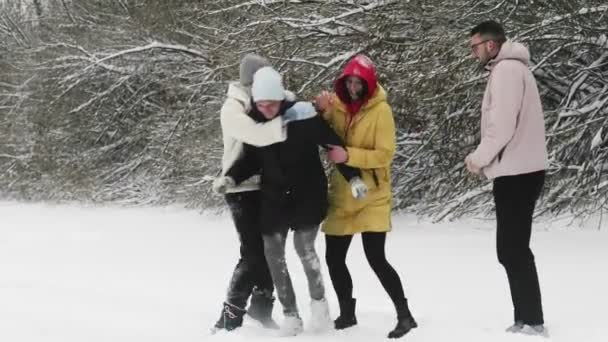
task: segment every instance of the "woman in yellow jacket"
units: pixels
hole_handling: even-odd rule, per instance
[[[329,157],[333,162],[346,164],[361,169],[363,178],[369,189],[367,196],[360,200],[352,198],[350,185],[339,173],[334,171],[331,177],[329,193],[329,211],[322,228],[326,237],[326,260],[330,276],[340,304],[340,316],[334,321],[336,329],[344,329],[357,324],[355,313],[356,300],[352,297],[353,287],[351,276],[345,262],[347,252],[354,234],[361,233],[366,258],[394,304],[397,312],[398,322],[394,330],[389,333],[388,338],[397,338],[404,335],[417,325],[410,312],[399,275],[386,259],[385,252],[386,233],[391,229],[391,206],[392,198],[390,169],[395,150],[395,125],[392,111],[387,101],[387,95],[383,88],[378,84],[374,65],[366,56],[358,55],[349,62],[335,83],[335,96],[323,91],[315,100],[318,109],[323,112],[324,117],[345,142],[346,148],[334,147],[329,153]]]

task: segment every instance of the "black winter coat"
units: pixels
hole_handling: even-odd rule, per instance
[[[261,177],[261,191],[260,216],[262,230],[265,234],[289,229],[304,229],[320,225],[326,215],[328,207],[327,189],[328,183],[319,154],[319,145],[344,145],[341,139],[319,115],[309,119],[289,122],[286,141],[264,147],[258,147],[244,144],[244,156],[229,169],[226,175],[233,178],[237,184],[260,171]],[[338,168],[347,180],[361,174],[359,170],[339,163]],[[258,122],[268,121],[253,105],[249,115]],[[280,112],[281,116],[295,102],[284,102]]]

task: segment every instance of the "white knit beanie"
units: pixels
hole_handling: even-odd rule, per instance
[[[271,67],[262,67],[253,75],[253,82],[251,92],[254,103],[255,102],[266,100],[270,100],[281,101],[285,99],[285,92],[282,81],[282,77],[276,70]]]

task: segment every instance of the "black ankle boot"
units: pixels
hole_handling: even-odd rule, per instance
[[[340,315],[334,322],[334,326],[336,330],[340,330],[348,328],[353,326],[357,324],[357,320],[355,315],[356,299],[352,298],[351,299],[339,302],[340,310]]]
[[[224,303],[219,320],[215,323],[214,329],[215,331],[223,329],[229,331],[233,330],[242,326],[243,322],[243,317],[247,311],[238,307],[228,303]]]
[[[272,316],[273,306],[275,299],[272,295],[271,291],[262,290],[254,289],[247,312],[251,318],[260,322],[265,328],[272,329],[279,329],[279,325],[273,320]]]
[[[415,328],[418,326],[411,313],[409,309],[407,299],[405,299],[396,304],[397,315],[398,321],[396,326],[388,335],[389,338],[399,338],[407,334],[410,330]]]

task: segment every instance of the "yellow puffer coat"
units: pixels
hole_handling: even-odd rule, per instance
[[[391,179],[391,163],[396,149],[395,134],[395,125],[392,111],[387,101],[386,91],[378,84],[373,84],[371,88],[374,92],[357,111],[352,117],[344,102],[337,96],[334,100],[334,107],[324,115],[326,119],[334,129],[344,140],[348,153],[348,160],[346,164],[361,169],[363,180],[369,188],[367,196],[361,200],[353,198],[349,184],[335,168],[331,176],[329,194],[329,211],[321,229],[328,235],[350,235],[363,232],[386,232],[391,230],[391,212],[392,202]]]

